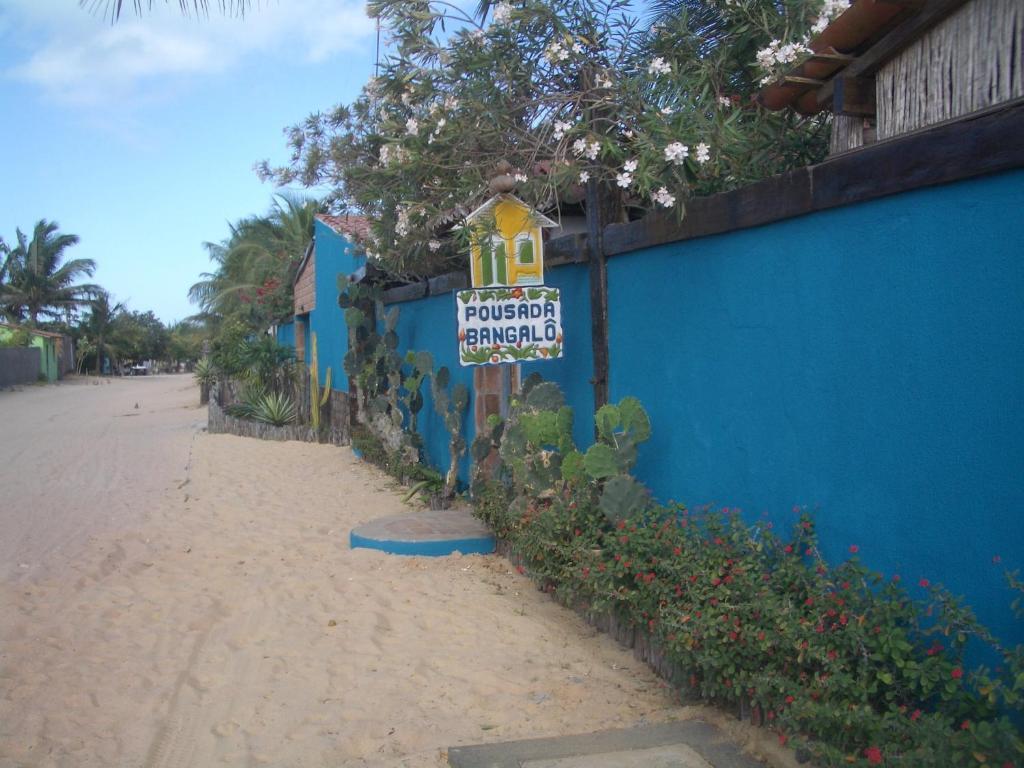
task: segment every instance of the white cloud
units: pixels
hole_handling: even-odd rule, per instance
[[[7,74],[36,85],[59,101],[98,104],[140,93],[143,88],[173,81],[181,76],[221,72],[243,64],[247,56],[284,57],[291,61],[319,62],[359,47],[371,38],[374,28],[361,3],[350,0],[295,0],[256,3],[244,19],[220,16],[212,12],[208,18],[181,18],[175,2],[170,9],[158,5],[143,17],[135,17],[129,7],[116,25],[72,6],[73,0],[6,0],[9,9],[0,13],[0,30],[7,26],[5,37],[15,37],[11,30],[17,28],[22,39],[41,39],[41,43]]]

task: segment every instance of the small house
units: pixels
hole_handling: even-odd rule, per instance
[[[40,354],[40,362],[39,375],[51,383],[61,378],[70,368],[66,365],[69,358],[73,360],[72,342],[70,338],[62,334],[5,323],[0,323],[0,342],[9,342],[19,332],[27,334],[29,338],[27,346],[39,348]]]
[[[294,281],[293,321],[276,326],[275,335],[279,342],[294,346],[297,360],[307,365],[311,362],[312,334],[317,334],[318,362],[321,384],[325,382],[327,367],[332,369],[333,389],[347,391],[348,384],[341,364],[347,349],[348,333],[343,310],[338,306],[339,276],[346,277],[366,263],[365,253],[357,242],[369,233],[366,217],[317,214],[315,218],[314,237],[298,267]]]
[[[493,197],[466,217],[467,226],[471,227],[471,271],[472,285],[477,287],[535,285],[543,284],[542,228],[557,226],[555,222],[539,213],[511,194],[500,194]]]

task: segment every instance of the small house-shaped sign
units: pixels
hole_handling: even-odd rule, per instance
[[[511,194],[500,194],[493,197],[465,218],[471,230],[471,285],[477,288],[500,286],[527,286],[544,284],[542,228],[558,226],[554,222]]]

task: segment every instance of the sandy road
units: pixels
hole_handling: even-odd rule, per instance
[[[103,384],[32,388],[0,395],[0,768],[31,766],[177,768],[184,766],[442,766],[446,746],[589,731],[688,716],[656,678],[626,652],[547,599],[498,557],[400,558],[347,547],[347,531],[359,522],[405,510],[386,477],[353,458],[348,449],[297,443],[271,443],[201,432],[196,390],[185,377],[156,377]]]
[[[60,565],[62,549],[83,545],[92,534],[139,524],[184,479],[193,436],[205,422],[190,376],[161,376],[73,383],[0,392],[0,577],[7,579],[30,576],[40,568]]]

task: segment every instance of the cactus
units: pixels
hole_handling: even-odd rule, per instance
[[[554,383],[542,381],[534,375],[528,378],[519,397],[513,399],[508,419],[500,439],[499,455],[512,477],[515,493],[533,498],[547,497],[554,494],[566,479],[562,467],[565,457],[577,453],[572,436],[573,416],[572,409],[564,404],[564,396]]]
[[[450,462],[448,471],[445,476],[443,495],[445,502],[454,497],[457,484],[458,463],[461,456],[466,451],[466,442],[462,435],[463,417],[469,402],[469,392],[467,387],[460,382],[454,385],[450,397],[448,391],[450,373],[447,367],[443,366],[431,375],[431,389],[435,411],[441,416],[449,435],[449,446]]]
[[[311,335],[311,363],[309,367],[310,377],[310,424],[316,434],[320,434],[322,419],[322,410],[329,398],[331,389],[332,377],[332,370],[329,366],[326,372],[324,388],[321,395],[319,380],[317,335],[314,331]]]
[[[582,460],[582,469],[589,478],[601,481],[599,506],[609,520],[614,523],[643,511],[647,507],[649,494],[646,488],[629,474],[636,461],[638,444],[649,439],[651,432],[649,419],[639,400],[634,397],[626,397],[616,405],[608,404],[599,409],[594,418],[599,440],[587,450]]]
[[[629,475],[617,475],[607,480],[604,484],[599,501],[599,507],[609,520],[614,523],[640,513],[647,507],[649,499],[649,493],[645,486]]]

